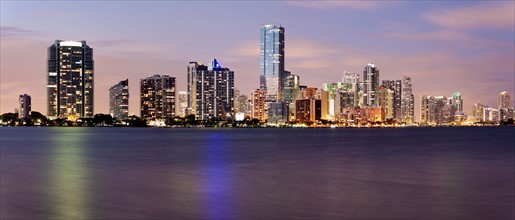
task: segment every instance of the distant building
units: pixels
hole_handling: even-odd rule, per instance
[[[318,100],[314,98],[309,98],[305,99],[300,99],[295,101],[295,116],[296,122],[301,123],[307,123],[311,122],[313,123],[317,121],[321,120],[322,112],[322,106],[321,100]]]
[[[200,120],[217,119],[226,119],[227,115],[234,116],[234,72],[227,68],[223,68],[217,60],[213,59],[208,66],[202,65],[195,62],[190,62],[188,76],[191,81],[188,81],[188,86],[190,95],[189,106],[195,115],[196,119]]]
[[[80,117],[92,117],[94,113],[94,72],[93,49],[86,44],[86,41],[68,41],[56,40],[48,49],[47,71],[48,75],[47,85],[48,109],[47,115],[50,119],[57,118],[66,118],[74,120]]]
[[[249,109],[250,108],[249,104],[249,100],[248,96],[241,94],[239,90],[235,90],[235,103],[234,101],[235,107],[235,113],[242,113],[245,117],[250,112]]]
[[[403,121],[402,112],[402,80],[383,80],[382,83],[385,87],[393,91],[393,101],[392,105],[393,107],[393,111],[390,115],[394,118],[399,122]]]
[[[260,119],[258,120],[261,122],[265,122],[267,118],[267,115],[265,111],[265,98],[266,92],[262,89],[256,89],[252,94],[252,118]]]
[[[377,90],[380,86],[379,81],[379,68],[374,65],[373,63],[369,63],[364,67],[363,74],[364,83],[363,87],[363,104],[367,106],[377,105],[376,94]]]
[[[410,77],[404,76],[402,80],[402,92],[401,111],[402,119],[401,121],[406,123],[407,124],[413,124],[415,119],[415,114],[414,107],[415,105],[414,96],[412,92],[412,88],[411,79]]]
[[[483,116],[484,120],[485,118],[485,122],[492,122],[496,123],[500,121],[500,113],[499,109],[492,108],[486,107],[484,109]]]
[[[124,119],[128,118],[129,114],[128,112],[129,110],[129,84],[128,79],[126,79],[113,86],[109,89],[109,96],[110,100],[109,104],[109,113],[110,113],[112,117],[119,119]]]
[[[140,101],[141,109],[141,117],[149,122],[154,121],[165,121],[174,117],[175,115],[175,100],[176,78],[165,75],[154,75],[140,80],[141,102]]]
[[[260,88],[266,91],[266,94],[265,98],[266,102],[274,102],[283,101],[283,95],[284,85],[283,80],[285,78],[285,52],[285,31],[283,27],[275,25],[266,25],[261,28],[260,35]]]
[[[187,116],[186,114],[186,110],[188,106],[188,102],[187,97],[188,99],[187,91],[180,91],[178,92],[178,96],[177,113],[176,111],[177,116],[183,117]]]
[[[484,105],[480,103],[475,103],[472,108],[472,117],[474,122],[481,122],[485,121],[484,114],[483,114],[485,106],[486,105]]]
[[[385,111],[385,118],[388,119],[394,119],[395,113],[395,90],[388,87],[383,84],[379,88],[377,94],[378,106],[380,106],[384,107]],[[400,104],[399,107],[400,109]]]
[[[299,99],[300,93],[300,80],[298,75],[294,75],[287,71],[286,70],[287,74],[285,81],[284,92],[284,102],[285,100],[287,107],[288,105],[288,119],[293,118],[294,120],[294,114],[295,100]]]
[[[26,119],[30,119],[31,117],[31,96],[30,96],[26,94],[23,94],[19,96],[19,103],[18,114],[19,118],[23,121]]]
[[[504,121],[514,117],[514,110],[511,106],[511,98],[509,93],[505,91],[504,91],[499,94],[499,102],[498,104],[499,108],[500,120]]]
[[[460,92],[455,92],[452,97],[452,100],[451,105],[453,105],[453,110],[456,112],[463,112],[463,100]]]
[[[454,121],[455,111],[452,110],[452,103],[447,97],[443,96],[431,96],[423,95],[421,98],[421,118],[420,122],[423,124],[435,125],[439,125],[449,123]]]

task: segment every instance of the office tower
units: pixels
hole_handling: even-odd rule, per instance
[[[402,92],[401,111],[402,119],[401,121],[405,122],[407,124],[411,124],[413,123],[415,118],[414,107],[415,106],[414,101],[414,96],[412,92],[412,88],[411,79],[410,77],[404,76],[402,80]]]
[[[335,104],[336,102],[337,97],[338,93],[340,90],[344,90],[347,86],[342,82],[339,82],[335,83],[326,83],[322,85],[322,93],[326,92],[327,94],[327,99],[322,99],[322,104],[323,106],[327,106],[327,108],[323,108],[322,117],[323,119],[330,120],[334,120],[337,112],[340,112],[340,106]]]
[[[267,120],[267,115],[265,111],[265,100],[266,92],[262,89],[256,89],[252,94],[252,118],[260,119],[258,120],[261,122],[265,122],[266,118]]]
[[[385,115],[386,119],[394,119],[395,113],[395,90],[389,88],[383,84],[383,85],[380,86],[378,90],[377,95],[378,106],[380,106],[384,107],[385,111]]]
[[[188,101],[187,99],[188,95],[187,91],[179,91],[178,94],[178,99],[177,112],[177,116],[183,117],[187,116],[186,114],[187,104],[188,106]]]
[[[453,110],[455,110],[455,112],[463,112],[463,100],[460,92],[455,92],[452,97],[452,102]]]
[[[207,66],[199,64],[195,62],[190,62],[188,76],[193,81],[188,81],[188,88],[190,88],[190,102],[193,113],[198,120],[207,120],[212,119],[225,120],[228,115],[233,117],[234,109],[234,72],[227,68],[223,68],[217,60],[213,59]]]
[[[249,109],[249,107],[248,96],[241,94],[240,91],[235,89],[235,103],[234,101],[235,109],[235,113],[242,113],[245,115],[248,113]]]
[[[511,98],[509,93],[505,91],[504,91],[499,94],[499,109],[506,108],[511,108]]]
[[[267,102],[273,102],[282,101],[283,95],[283,82],[285,71],[285,55],[284,51],[285,45],[285,36],[283,27],[275,25],[266,25],[261,28],[260,35],[260,88],[266,90],[266,96],[265,98]]]
[[[353,98],[352,97],[353,101],[352,107],[357,106],[359,105],[360,95],[360,86],[359,75],[356,73],[352,73],[344,72],[344,74],[342,80],[345,89],[347,93],[352,93],[354,97]]]
[[[364,67],[363,74],[364,83],[363,86],[363,103],[366,107],[367,106],[377,105],[376,94],[377,90],[379,86],[379,68],[374,65],[373,63],[369,63]]]
[[[454,114],[451,114],[451,107],[450,102],[448,98],[444,96],[431,96],[423,95],[421,98],[421,118],[420,122],[424,124],[438,125],[448,123],[454,121]]]
[[[504,91],[499,94],[499,103],[498,103],[500,114],[500,120],[507,120],[511,118],[513,118],[514,110],[515,109],[511,108],[511,98],[509,93],[505,91]]]
[[[484,111],[485,105],[484,105],[480,103],[475,103],[472,108],[472,113],[473,121],[476,122],[480,122],[484,121],[483,113]]]
[[[110,113],[112,117],[119,119],[124,119],[128,118],[129,102],[129,88],[128,79],[126,79],[113,86],[109,89],[109,113]]]
[[[501,120],[500,116],[500,112],[499,109],[490,108],[486,106],[485,106],[483,114],[484,121],[487,122],[491,122],[496,123],[500,121]]]
[[[140,101],[141,109],[141,118],[142,118],[150,122],[155,121],[165,121],[174,117],[175,115],[175,100],[176,78],[165,75],[156,75],[158,74],[140,80],[141,102]]]
[[[93,100],[94,94],[94,72],[93,49],[86,44],[86,41],[68,41],[56,40],[48,49],[47,71],[48,75],[47,87],[48,109],[47,115],[50,119],[63,118],[74,120],[80,117],[92,117],[94,113],[94,104]]]
[[[297,75],[292,74],[287,71],[287,76],[285,80],[284,95],[284,100],[288,107],[288,113],[289,117],[293,118],[294,114],[295,100],[299,98],[300,89],[300,85],[299,76]]]
[[[321,100],[320,100],[313,98],[308,98],[306,99],[300,99],[295,101],[295,116],[296,122],[305,123],[312,123],[321,120],[322,114],[322,105]]]
[[[24,122],[25,119],[30,119],[31,117],[31,96],[30,96],[26,94],[23,94],[19,96],[19,100],[18,117]]]
[[[196,77],[197,67],[200,65],[196,62],[190,62],[187,69],[187,102],[186,115],[196,114],[196,95],[197,97],[196,90]]]
[[[393,91],[393,96],[394,94],[393,101],[393,116],[396,120],[396,121],[400,122],[403,120],[402,115],[402,80],[383,80],[382,83],[385,87]]]

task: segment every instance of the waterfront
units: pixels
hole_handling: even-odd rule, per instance
[[[157,128],[1,127],[0,219],[323,219],[513,219],[515,215],[515,127],[381,128],[314,129],[218,128],[194,128],[163,129]]]

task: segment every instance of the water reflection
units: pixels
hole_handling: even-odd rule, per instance
[[[50,182],[49,186],[51,187],[50,196],[53,200],[49,202],[53,208],[53,214],[56,216],[49,216],[53,219],[57,218],[62,219],[91,219],[92,217],[89,212],[90,203],[88,181],[89,183],[89,173],[87,157],[88,157],[88,147],[84,144],[87,143],[88,133],[78,129],[68,128],[63,128],[52,136],[53,146],[50,160],[52,164],[49,171]]]
[[[228,155],[227,136],[226,132],[214,132],[206,135],[205,150],[205,159],[203,183],[204,187],[204,197],[205,217],[209,219],[230,219],[232,215],[231,205],[230,201],[231,195],[231,178],[228,172],[228,163],[227,159]]]

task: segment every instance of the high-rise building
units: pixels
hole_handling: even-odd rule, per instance
[[[452,102],[453,110],[456,112],[463,112],[463,100],[460,92],[455,92],[452,97]]]
[[[485,106],[486,105],[484,105],[480,103],[475,103],[472,108],[472,113],[473,121],[476,122],[481,122],[485,121],[484,116],[483,118],[483,114]]]
[[[500,117],[500,113],[499,109],[491,108],[485,106],[483,113],[483,117],[485,122],[495,122],[493,123],[499,122],[501,118]]]
[[[402,80],[402,94],[401,109],[402,121],[408,124],[410,124],[414,123],[415,118],[414,103],[414,96],[412,92],[412,88],[411,79],[410,77],[404,76]]]
[[[109,93],[110,103],[109,111],[112,117],[119,119],[124,119],[128,118],[129,104],[129,86],[128,79],[126,79],[113,86],[109,89]]]
[[[290,73],[287,71],[287,76],[285,80],[284,95],[284,100],[288,106],[288,110],[289,118],[294,118],[294,114],[295,100],[299,98],[300,88],[300,84],[299,77],[298,75],[294,75]]]
[[[385,113],[385,118],[388,119],[393,119],[395,115],[395,90],[390,88],[389,88],[383,84],[379,88],[377,92],[377,96],[378,106],[380,106],[384,107]]]
[[[342,79],[343,85],[344,83],[344,88],[348,94],[345,95],[349,98],[351,93],[354,97],[352,98],[353,102],[352,107],[357,106],[359,105],[360,95],[360,86],[359,75],[356,73],[352,73],[344,72],[344,74]]]
[[[511,108],[511,98],[509,93],[505,91],[504,91],[499,94],[499,109],[506,108]]]
[[[19,96],[19,105],[18,116],[24,123],[25,119],[30,119],[31,117],[31,96],[30,96],[26,94],[23,94]]]
[[[195,62],[190,62],[188,69],[192,71],[188,73],[188,77],[191,77],[192,81],[188,81],[188,83],[195,83],[187,86],[190,88],[190,98],[189,102],[197,120],[201,120],[218,119],[225,120],[228,114],[233,117],[234,111],[234,72],[227,68],[223,68],[217,60],[213,59],[207,66],[199,64]]]
[[[285,45],[285,31],[283,27],[275,25],[266,25],[261,28],[260,37],[260,88],[266,90],[266,96],[265,98],[267,102],[273,102],[282,101],[283,97],[283,92],[284,86],[283,81],[285,73],[285,55],[284,51]]]
[[[399,122],[403,120],[402,115],[402,80],[383,80],[382,83],[385,87],[393,91],[393,118],[395,118]],[[387,111],[388,113],[388,108]]]
[[[234,101],[235,109],[235,113],[242,113],[243,115],[247,115],[249,111],[249,101],[248,96],[241,94],[240,91],[235,89],[235,103]]]
[[[252,94],[252,118],[260,119],[258,120],[264,123],[267,118],[267,115],[265,111],[265,98],[266,92],[262,89],[256,89]]]
[[[295,101],[295,117],[296,121],[301,123],[314,122],[321,120],[322,114],[322,105],[321,100],[313,98],[309,98],[305,99],[300,99]]]
[[[146,120],[150,122],[155,121],[165,121],[174,117],[175,115],[175,100],[176,78],[165,75],[156,75],[158,74],[140,80],[141,102],[141,117]]]
[[[93,49],[86,44],[86,41],[68,41],[56,40],[48,49],[47,72],[48,76],[47,87],[48,108],[47,116],[50,118],[66,118],[74,120],[80,117],[92,117],[94,113],[94,104],[93,100],[94,94],[94,72]]]
[[[176,115],[182,117],[188,116],[186,115],[186,111],[188,103],[187,97],[188,99],[188,95],[187,91],[179,91],[178,94],[178,99],[177,110]]]
[[[443,96],[431,96],[423,95],[421,98],[421,108],[420,115],[421,113],[421,118],[420,122],[424,124],[438,125],[448,123],[454,121],[454,115],[451,110],[451,103],[447,97]]]
[[[322,110],[326,110],[322,113],[322,118],[328,120],[335,120],[336,113],[341,111],[340,110],[340,105],[336,105],[336,102],[337,96],[340,90],[344,90],[347,86],[342,82],[338,82],[334,83],[326,83],[322,85],[322,93],[325,91],[327,94],[327,99],[322,99],[322,106],[328,106]]]
[[[376,92],[380,85],[379,82],[379,68],[374,65],[373,63],[369,63],[364,67],[363,74],[364,83],[363,87],[363,104],[367,106],[377,105]]]

